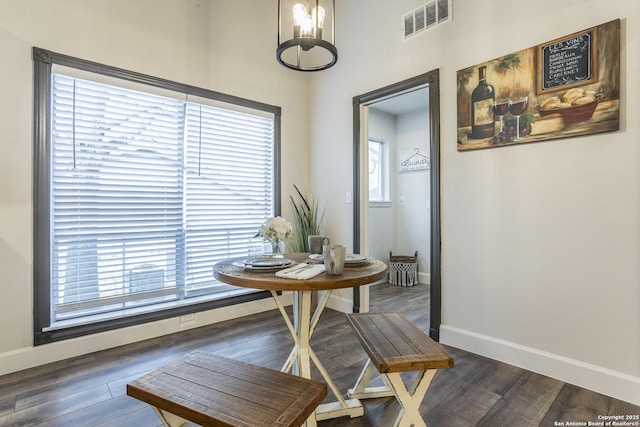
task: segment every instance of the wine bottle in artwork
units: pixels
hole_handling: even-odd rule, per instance
[[[471,121],[472,127],[471,134],[471,138],[478,139],[493,137],[495,133],[495,120],[493,107],[495,96],[494,87],[486,82],[486,65],[479,67],[479,83],[473,91],[471,98]]]

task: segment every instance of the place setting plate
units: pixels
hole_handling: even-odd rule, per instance
[[[360,254],[347,254],[345,257],[345,266],[358,266],[370,262],[373,258],[369,256],[365,256]],[[324,263],[324,258],[323,254],[310,254],[308,258],[314,261]]]
[[[238,267],[242,267],[245,271],[256,272],[272,272],[293,266],[294,261],[287,258],[272,258],[254,257],[238,261],[235,261],[233,264]]]

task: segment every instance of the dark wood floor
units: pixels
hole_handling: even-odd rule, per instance
[[[196,349],[224,355],[278,370],[288,354],[292,341],[278,312],[274,311],[238,319],[92,354],[0,377],[0,426],[111,426],[162,426],[151,408],[125,395],[126,383],[154,369]],[[511,426],[554,426],[556,421],[598,421],[598,415],[639,415],[639,407],[540,375],[456,349],[447,347],[455,360],[455,368],[439,371],[420,410],[430,427]],[[365,361],[365,353],[359,346],[342,313],[327,309],[312,340],[312,345],[341,390],[345,391],[352,386]],[[428,286],[402,287],[378,285],[372,293],[372,311],[400,311],[424,330],[428,330]],[[364,401],[366,416],[354,419],[344,418],[319,422],[321,426],[391,427],[399,406],[392,397]]]

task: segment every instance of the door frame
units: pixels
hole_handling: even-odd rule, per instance
[[[362,117],[362,109],[378,101],[426,86],[429,90],[429,126],[431,163],[430,170],[430,207],[431,213],[430,226],[431,238],[430,247],[431,251],[430,256],[430,324],[429,335],[438,342],[441,320],[441,231],[440,208],[440,122],[439,69],[435,69],[428,72],[381,88],[353,98],[353,166],[354,170],[353,183],[353,243],[354,253],[360,253],[363,234],[361,220],[364,206],[362,206],[364,179],[361,175],[366,154],[362,152],[362,124],[366,125],[366,117]],[[353,291],[353,312],[360,312],[360,289],[356,286]]]

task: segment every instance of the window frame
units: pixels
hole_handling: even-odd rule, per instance
[[[51,323],[50,273],[52,244],[50,232],[51,214],[51,179],[50,174],[52,139],[51,133],[52,69],[54,64],[159,88],[196,96],[273,114],[273,136],[274,140],[273,155],[273,203],[274,215],[281,215],[281,107],[271,105],[223,93],[69,56],[33,46],[32,52],[33,64],[33,100],[34,104],[33,129],[33,261],[34,345],[38,345],[159,320],[271,297],[269,292],[263,291],[185,305],[124,317],[120,317],[57,329],[47,330]]]

